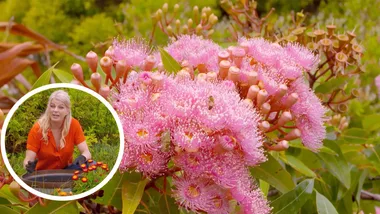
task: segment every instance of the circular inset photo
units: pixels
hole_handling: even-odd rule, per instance
[[[89,89],[81,86],[70,84],[54,84],[44,86],[30,92],[20,99],[10,111],[5,120],[1,136],[1,146],[3,159],[9,171],[16,181],[27,190],[34,194],[47,199],[64,201],[78,199],[89,195],[97,191],[109,181],[116,172],[121,161],[124,148],[124,138],[121,123],[114,109],[103,97]]]

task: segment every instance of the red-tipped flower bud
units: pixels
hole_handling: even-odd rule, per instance
[[[97,69],[98,59],[98,57],[96,53],[92,51],[90,51],[86,56],[86,61],[93,73],[95,73]]]
[[[98,92],[99,92],[100,87],[101,83],[101,75],[98,73],[94,73],[91,75],[91,79],[90,77],[92,85],[95,87],[97,93]]]

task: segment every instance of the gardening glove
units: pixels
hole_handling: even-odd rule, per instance
[[[73,164],[75,165],[79,165],[80,167],[80,165],[85,163],[86,161],[86,157],[82,155],[78,156],[74,161]]]
[[[33,161],[28,161],[28,162],[25,167],[26,167],[27,172],[30,173],[34,172],[35,170],[38,159],[37,159]]]

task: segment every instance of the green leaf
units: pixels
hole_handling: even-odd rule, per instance
[[[380,146],[379,144],[374,147],[371,147],[365,150],[365,154],[370,162],[374,167],[377,171],[379,174],[380,172]]]
[[[268,183],[283,193],[287,192],[293,189],[295,186],[292,180],[291,176],[280,164],[272,155],[268,154],[267,156],[269,160],[265,162],[260,165],[255,167],[250,170],[253,177],[260,179],[267,182]]]
[[[345,142],[352,144],[363,144],[370,143],[371,139],[367,137],[369,134],[366,130],[359,128],[351,128],[346,130],[341,134],[341,138],[342,136]]]
[[[26,205],[29,203],[21,201],[20,199],[13,194],[11,192],[9,188],[9,185],[4,185],[0,190],[0,197],[3,198],[7,199],[7,200],[13,204],[19,204]]]
[[[363,118],[362,123],[364,131],[365,130],[371,131],[380,129],[380,114],[373,114],[371,115],[367,115]]]
[[[38,203],[31,208],[31,209],[26,212],[26,214],[38,214],[43,213],[56,214],[75,213],[79,213],[79,211],[76,201],[47,201],[47,202],[46,206],[42,206]]]
[[[346,83],[347,77],[340,77],[333,79],[323,83],[316,87],[315,92],[316,93],[323,93],[325,94],[330,92],[334,89],[336,89],[342,86]]]
[[[311,196],[313,192],[314,180],[315,179],[306,179],[297,185],[296,188],[287,193],[284,194],[272,202],[271,205],[273,208],[272,213],[275,214],[279,214],[283,213],[286,214],[293,213],[297,213],[299,210],[306,202]]]
[[[72,74],[62,70],[58,69],[53,69],[53,72],[56,77],[63,83],[69,83],[73,80],[73,76]]]
[[[295,169],[299,172],[300,172],[305,175],[309,177],[316,177],[316,174],[301,161],[295,157],[291,155],[286,154],[286,157],[281,159],[286,163]]]
[[[317,208],[318,214],[338,214],[337,210],[335,208],[331,202],[323,195],[316,191],[316,198]]]
[[[326,154],[324,153],[319,153],[317,154],[331,174],[333,174],[347,189],[350,188],[350,168],[341,151],[340,150],[339,146],[333,141],[325,140],[326,144],[324,145],[328,146],[338,154],[338,156]]]
[[[260,179],[259,182],[261,191],[262,191],[265,196],[267,196],[267,195],[269,191],[270,185],[266,182]]]
[[[291,147],[298,148],[310,151],[310,149],[306,147],[299,141],[291,141],[293,142],[289,142],[289,146]],[[337,155],[336,152],[335,152],[329,148],[324,146],[322,146],[319,150],[319,152],[327,153],[328,154]]]
[[[9,206],[1,205],[0,206],[0,213],[13,214],[18,214],[20,213],[10,207]]]
[[[36,81],[33,85],[32,90],[42,86],[45,85],[49,84],[50,83],[50,79],[52,74],[52,70],[53,71],[55,67],[59,62],[58,62],[55,64],[42,74]]]
[[[164,48],[159,47],[160,55],[161,55],[161,59],[163,63],[165,69],[168,73],[172,73],[176,74],[181,68],[180,64],[167,52],[163,49]]]
[[[121,174],[118,170],[109,182],[103,187],[104,193],[103,197],[97,197],[95,201],[98,203],[106,205],[111,205],[116,207],[117,209],[122,210],[123,205],[122,196],[122,185],[125,181],[138,182],[142,179],[139,173],[130,173],[126,172]]]
[[[133,214],[138,206],[143,195],[145,187],[149,180],[145,179],[136,183],[128,181],[125,181],[122,186],[122,194],[123,206],[122,213],[131,214]]]
[[[360,211],[361,203],[360,204],[361,197],[361,193],[363,186],[365,180],[368,174],[368,170],[363,170],[361,174],[358,182],[357,193],[356,191],[355,199],[358,204],[359,209]]]

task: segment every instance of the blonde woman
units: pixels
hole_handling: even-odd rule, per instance
[[[80,165],[87,162],[91,158],[91,154],[86,143],[82,129],[78,121],[71,116],[71,105],[69,95],[64,90],[57,90],[50,95],[46,111],[44,113],[34,125],[28,134],[26,156],[23,162],[24,168],[30,173],[36,170],[59,169],[80,169]],[[73,162],[73,154],[75,145],[79,149],[80,155]]]

